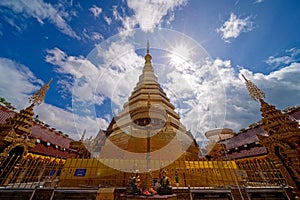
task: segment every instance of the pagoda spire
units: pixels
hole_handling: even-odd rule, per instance
[[[86,131],[86,130],[85,128],[82,134],[81,138],[82,139],[78,140],[83,142],[85,137]]]
[[[288,114],[284,113],[283,113],[274,106],[269,104],[262,99],[266,97],[263,91],[259,89],[256,85],[249,80],[242,74],[242,75],[246,82],[246,85],[249,91],[251,98],[255,100],[255,101],[259,100],[261,104],[261,108],[260,109],[262,117],[262,122],[263,128],[268,134],[270,136],[274,134],[283,134],[287,132],[297,132],[298,130],[298,123],[290,118]],[[258,136],[261,137],[263,136]]]
[[[150,45],[148,40],[147,42],[147,46],[146,55],[144,56],[145,60],[145,64],[143,69],[143,73],[141,74],[139,78],[139,83],[138,81],[137,85],[152,84],[158,84],[157,81],[157,77],[155,76],[153,67],[151,62],[152,58],[152,56],[150,54]]]
[[[49,88],[50,82],[51,84],[52,78],[48,83],[43,86],[38,92],[29,98],[29,102],[31,103],[27,108],[23,109],[18,113],[16,113],[13,117],[6,119],[5,123],[0,125],[0,130],[1,134],[0,138],[1,144],[0,151],[1,151],[1,147],[3,152],[9,153],[10,146],[18,141],[19,143],[21,138],[19,137],[24,138],[23,143],[26,147],[26,153],[27,151],[27,147],[33,148],[35,145],[35,139],[29,139],[28,137],[32,132],[31,127],[33,126],[34,106],[43,102],[45,95]],[[1,152],[0,154],[1,157]]]
[[[265,98],[265,93],[260,89],[252,82],[249,80],[242,74],[243,79],[244,78],[246,86],[249,92],[252,99],[256,101]]]
[[[300,158],[299,160],[300,150],[299,144],[300,138],[300,131],[298,122],[290,117],[288,113],[283,113],[274,106],[269,104],[263,100],[265,94],[254,84],[250,81],[246,79],[244,75],[242,75],[246,82],[246,85],[252,98],[257,101],[258,99],[261,104],[260,112],[261,110],[262,120],[261,119],[263,129],[267,134],[267,136],[261,134],[257,134],[258,139],[260,144],[266,147],[268,151],[268,158],[273,161],[283,174],[286,178],[287,184],[293,188],[297,188],[294,190],[300,194],[300,174],[299,170],[300,166]]]
[[[53,79],[51,78],[48,83],[43,86],[40,90],[30,97],[29,98],[29,102],[34,105],[38,104],[38,105],[42,103],[44,100],[46,94],[50,87],[50,83],[51,83]]]
[[[29,102],[31,103],[27,108],[23,109],[12,118],[7,119],[7,123],[3,124],[0,130],[2,129],[11,130],[11,128],[13,128],[15,133],[19,134],[20,135],[27,135],[27,136],[31,134],[31,128],[33,124],[34,108],[35,104],[40,104],[43,102],[45,95],[50,87],[51,86],[49,86],[52,80],[52,77],[49,82],[42,87],[39,91],[30,97],[29,98]]]
[[[144,58],[145,58],[145,64],[151,64],[152,56],[150,54],[150,45],[148,40],[147,42],[147,52]]]

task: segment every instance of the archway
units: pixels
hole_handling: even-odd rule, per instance
[[[10,173],[11,173],[14,168],[14,167],[19,161],[21,159],[24,152],[24,147],[22,146],[16,146],[11,150],[9,151],[8,156],[4,159],[2,163],[0,163],[0,185],[6,184],[5,183],[7,178],[9,178]]]

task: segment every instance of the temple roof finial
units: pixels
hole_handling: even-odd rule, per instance
[[[85,128],[82,134],[81,138],[82,139],[78,140],[83,142],[85,137],[86,131],[86,130]]]
[[[151,53],[150,52],[150,49],[149,51],[150,47],[149,40],[147,40],[147,54]]]
[[[242,74],[243,79],[244,78],[246,85],[247,88],[250,94],[251,98],[255,100],[255,101],[265,98],[265,93],[260,89],[253,83],[249,80]]]
[[[150,54],[150,45],[148,40],[147,43],[147,52],[145,58],[145,64],[151,64],[152,56]]]
[[[39,91],[30,97],[29,98],[29,102],[33,104],[41,104],[44,100],[46,94],[50,87],[50,83],[51,83],[53,79],[51,78],[48,83],[43,86]]]

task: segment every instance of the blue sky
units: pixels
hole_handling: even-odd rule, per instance
[[[43,104],[36,107],[36,112],[43,121],[77,139],[86,128],[88,136],[95,136],[100,128],[105,130],[115,112],[117,114],[133,90],[143,67],[146,42],[150,41],[154,69],[163,88],[181,116],[182,123],[194,134],[198,141],[203,141],[205,131],[218,127],[232,128],[236,131],[260,120],[259,103],[251,100],[241,77],[242,72],[266,93],[266,100],[281,109],[299,104],[300,90],[300,24],[299,1],[259,0],[228,1],[210,0],[178,0],[78,1],[60,0],[56,1],[30,0],[0,0],[0,96],[11,102],[19,110],[28,105],[28,97],[35,92],[52,77],[53,81]]]

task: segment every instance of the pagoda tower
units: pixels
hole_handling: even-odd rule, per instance
[[[193,137],[180,122],[180,117],[175,111],[175,107],[171,104],[169,99],[159,84],[152,65],[152,57],[150,54],[149,43],[147,43],[147,52],[145,56],[145,64],[142,73],[127,102],[123,106],[123,108],[119,115],[114,117],[107,131],[107,140],[100,153],[100,158],[108,158],[119,159],[123,158],[130,159],[163,160],[167,160],[174,161],[178,159],[187,160],[199,160],[199,148]]]
[[[250,81],[243,75],[242,75],[246,82],[246,85],[252,98],[257,101],[258,100],[260,101],[261,107],[260,109],[262,117],[262,123],[263,129],[267,132],[268,136],[264,136],[259,134],[257,135],[259,139],[260,144],[266,147],[268,151],[268,158],[274,161],[276,165],[281,171],[285,177],[289,186],[293,187],[299,197],[300,193],[300,132],[299,125],[297,121],[291,119],[288,114],[284,113],[277,109],[273,106],[264,101],[265,95],[259,88]]]

